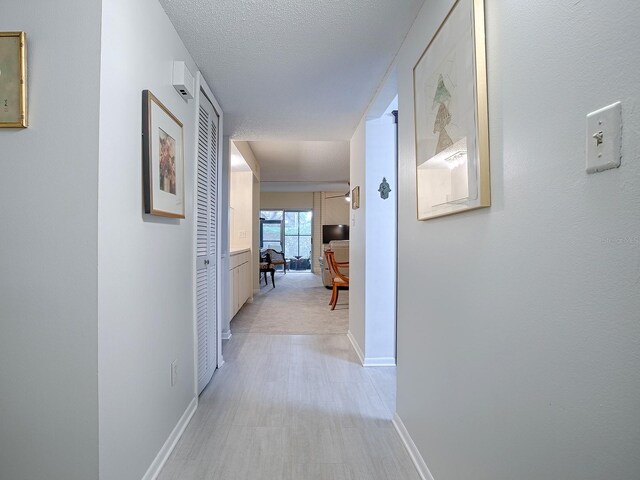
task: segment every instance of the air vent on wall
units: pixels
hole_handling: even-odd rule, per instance
[[[182,97],[186,100],[194,98],[194,94],[195,86],[194,77],[188,69],[184,61],[174,61],[173,66],[173,86]]]

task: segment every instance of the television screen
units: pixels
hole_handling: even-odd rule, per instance
[[[349,225],[323,225],[323,232],[322,239],[323,237],[322,243],[326,244],[333,240],[349,240]]]

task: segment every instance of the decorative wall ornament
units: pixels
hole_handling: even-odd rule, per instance
[[[360,186],[355,186],[351,193],[351,205],[352,209],[356,209],[360,208]]]
[[[27,93],[26,70],[26,34],[22,32],[0,32],[0,127],[7,128],[27,128]]]
[[[144,90],[143,96],[143,180],[145,213],[162,216],[177,218],[185,218],[184,188],[184,156],[183,125],[150,91]]]
[[[389,198],[389,193],[392,191],[389,184],[386,179],[386,177],[383,177],[383,179],[379,187],[378,192],[380,193],[380,197],[385,200]]]
[[[417,218],[423,220],[490,206],[489,145],[484,12],[484,0],[457,0],[413,69],[416,152]]]

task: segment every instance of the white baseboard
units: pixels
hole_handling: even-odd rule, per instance
[[[227,340],[231,339],[232,335],[232,334],[229,328],[228,330],[226,330],[221,332],[221,337],[223,340]]]
[[[141,480],[155,480],[175,447],[195,412],[198,404],[198,399],[196,395],[192,400],[166,441],[154,460]]]
[[[395,413],[392,422],[414,465],[422,480],[435,480],[428,468],[424,460],[408,432],[400,417]]]
[[[361,364],[366,367],[392,366],[396,366],[396,359],[393,357],[365,357],[363,352],[357,341],[353,335],[350,330],[347,332],[347,336],[351,343],[359,359]]]
[[[393,357],[365,357],[363,364],[363,366],[368,367],[381,367],[396,366],[396,359]]]
[[[347,336],[351,343],[360,361],[360,363],[364,365],[364,355],[354,336],[353,335],[349,329]]]

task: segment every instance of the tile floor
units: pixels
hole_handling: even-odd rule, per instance
[[[197,411],[160,475],[160,480],[420,480],[418,475],[391,422],[395,406],[395,368],[364,368],[360,364],[345,334],[288,335],[273,335],[253,333],[235,333],[223,348],[225,363],[214,375],[212,382],[202,393]]]

